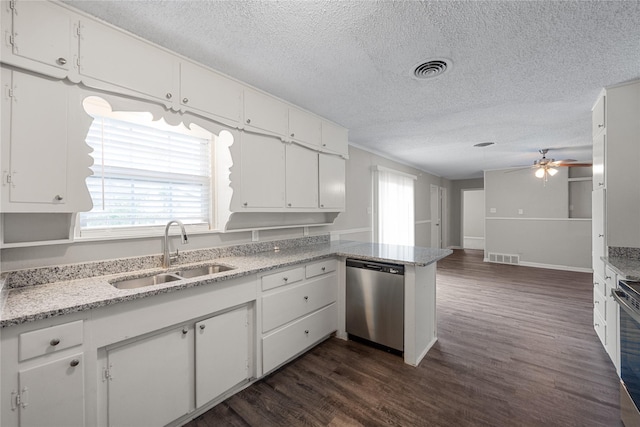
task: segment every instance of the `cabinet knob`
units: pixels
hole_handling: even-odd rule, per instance
[[[57,195],[53,198],[57,201],[61,201],[63,200],[63,196],[61,195]]]
[[[604,126],[604,124],[598,124],[598,128],[603,128]]]
[[[202,330],[204,330],[206,326],[207,325],[202,324],[198,327]]]
[[[249,124],[251,123],[251,119],[246,119],[246,123]]]
[[[72,367],[75,367],[79,365],[80,361],[77,359],[73,359],[70,363],[71,368]]]
[[[327,147],[325,146],[328,144],[324,143],[322,145],[323,147]]]
[[[248,205],[247,201],[246,203],[245,201],[243,204],[243,207],[247,207]]]
[[[309,297],[308,296],[304,296],[304,300],[307,301],[308,301]]]
[[[288,277],[283,277],[283,281],[286,282],[288,281]]]
[[[322,267],[321,269],[323,272],[326,271],[326,267]]]
[[[171,99],[172,98],[172,94],[171,93],[167,93],[166,96],[167,99]]]
[[[55,61],[60,65],[64,65],[68,62],[67,61],[65,58],[61,57],[60,57]]]
[[[185,335],[188,333],[188,328],[184,327],[182,330],[182,334]]]
[[[291,207],[293,205],[290,203],[288,203],[288,207]]]
[[[307,336],[309,334],[309,330],[305,330],[304,332]]]
[[[321,204],[320,207],[323,208],[324,208],[324,204]]]
[[[50,341],[50,345],[53,346],[58,346],[56,345],[60,344],[60,339],[56,338]]]
[[[292,138],[296,136],[294,135],[296,134],[292,133],[290,135]]]
[[[189,99],[188,101],[188,98],[184,97],[186,98],[183,98],[183,103],[186,103],[184,104],[188,103]]]

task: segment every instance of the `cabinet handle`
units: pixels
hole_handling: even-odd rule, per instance
[[[599,323],[594,323],[594,326],[599,327],[600,326]]]
[[[599,182],[598,185],[600,186],[604,186],[604,183],[603,182]]]
[[[206,326],[207,325],[202,324],[198,327],[202,330],[204,330]]]
[[[188,333],[188,328],[184,327],[182,330],[182,334],[185,335]]]
[[[291,207],[293,205],[290,203],[288,203],[288,207]]]
[[[288,281],[288,277],[283,277],[283,281],[286,282]]]
[[[309,334],[309,330],[305,330],[304,332],[307,336]]]
[[[246,203],[245,201],[243,204],[243,207],[247,207],[248,205],[247,201]]]
[[[604,126],[604,124],[598,124],[598,128],[603,128]]]
[[[307,301],[308,301],[309,297],[308,296],[304,296],[304,300]]]
[[[57,201],[61,201],[63,200],[63,196],[61,195],[57,195],[53,198]]]
[[[61,57],[60,57],[55,61],[60,65],[64,65],[68,62],[67,61],[65,58]]]
[[[598,282],[594,282],[594,286],[599,286],[599,283]]]
[[[593,302],[596,304],[599,304],[599,301],[597,300]]]
[[[246,123],[249,124],[251,123],[251,119],[246,119]]]
[[[605,274],[605,280],[611,279],[613,277],[609,276],[606,276]]]
[[[72,367],[75,367],[79,365],[80,361],[77,359],[73,359],[70,363],[71,368]]]
[[[60,339],[56,338],[50,341],[50,345],[53,346],[58,346],[56,345],[60,344]]]
[[[321,269],[324,273],[326,271],[326,267],[322,267]]]
[[[188,101],[188,98],[184,97],[186,98],[183,98],[183,103],[186,103],[184,104],[188,103],[189,99]]]
[[[604,234],[598,234],[598,237],[604,237]]]
[[[171,93],[167,93],[166,96],[167,99],[171,99],[172,98],[172,94]]]

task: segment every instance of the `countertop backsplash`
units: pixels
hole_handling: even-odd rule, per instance
[[[5,290],[54,282],[80,279],[106,275],[158,268],[162,266],[162,255],[125,258],[110,260],[19,270],[7,272],[2,275],[3,295]],[[208,261],[218,258],[249,255],[272,250],[276,248],[284,250],[329,242],[329,235],[323,235],[272,241],[256,242],[225,247],[181,251],[178,262],[173,265],[187,264]]]

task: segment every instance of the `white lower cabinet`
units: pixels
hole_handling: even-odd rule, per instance
[[[38,365],[19,371],[20,403],[15,406],[19,407],[19,427],[54,426],[72,427],[85,425],[84,376],[83,353],[78,353],[64,358]]]
[[[162,426],[189,412],[192,393],[193,375],[193,329],[186,326],[181,326],[119,347],[107,350],[108,372],[108,426]]]
[[[337,261],[332,259],[304,265],[306,279],[299,277],[300,267],[293,268],[263,276],[261,280],[263,292],[261,297],[262,317],[262,363],[263,373],[268,373],[319,342],[337,329],[337,296],[338,292]],[[295,284],[283,278],[296,277]],[[282,285],[273,287],[278,283]]]
[[[251,377],[249,369],[250,353],[249,340],[251,336],[249,330],[249,311],[247,306],[243,306],[232,311],[215,316],[195,324],[195,338],[196,342],[195,367],[196,407],[200,407],[219,396],[233,387]]]

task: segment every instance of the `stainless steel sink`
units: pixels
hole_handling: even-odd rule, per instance
[[[166,273],[156,274],[156,275],[141,277],[133,279],[128,279],[112,282],[111,284],[115,287],[119,289],[133,289],[148,286],[160,284],[169,282],[181,280],[183,277],[178,276],[174,274]]]
[[[174,272],[178,275],[184,278],[192,278],[221,272],[228,271],[235,268],[227,266],[214,264],[212,265],[208,265],[192,268],[184,269]]]

